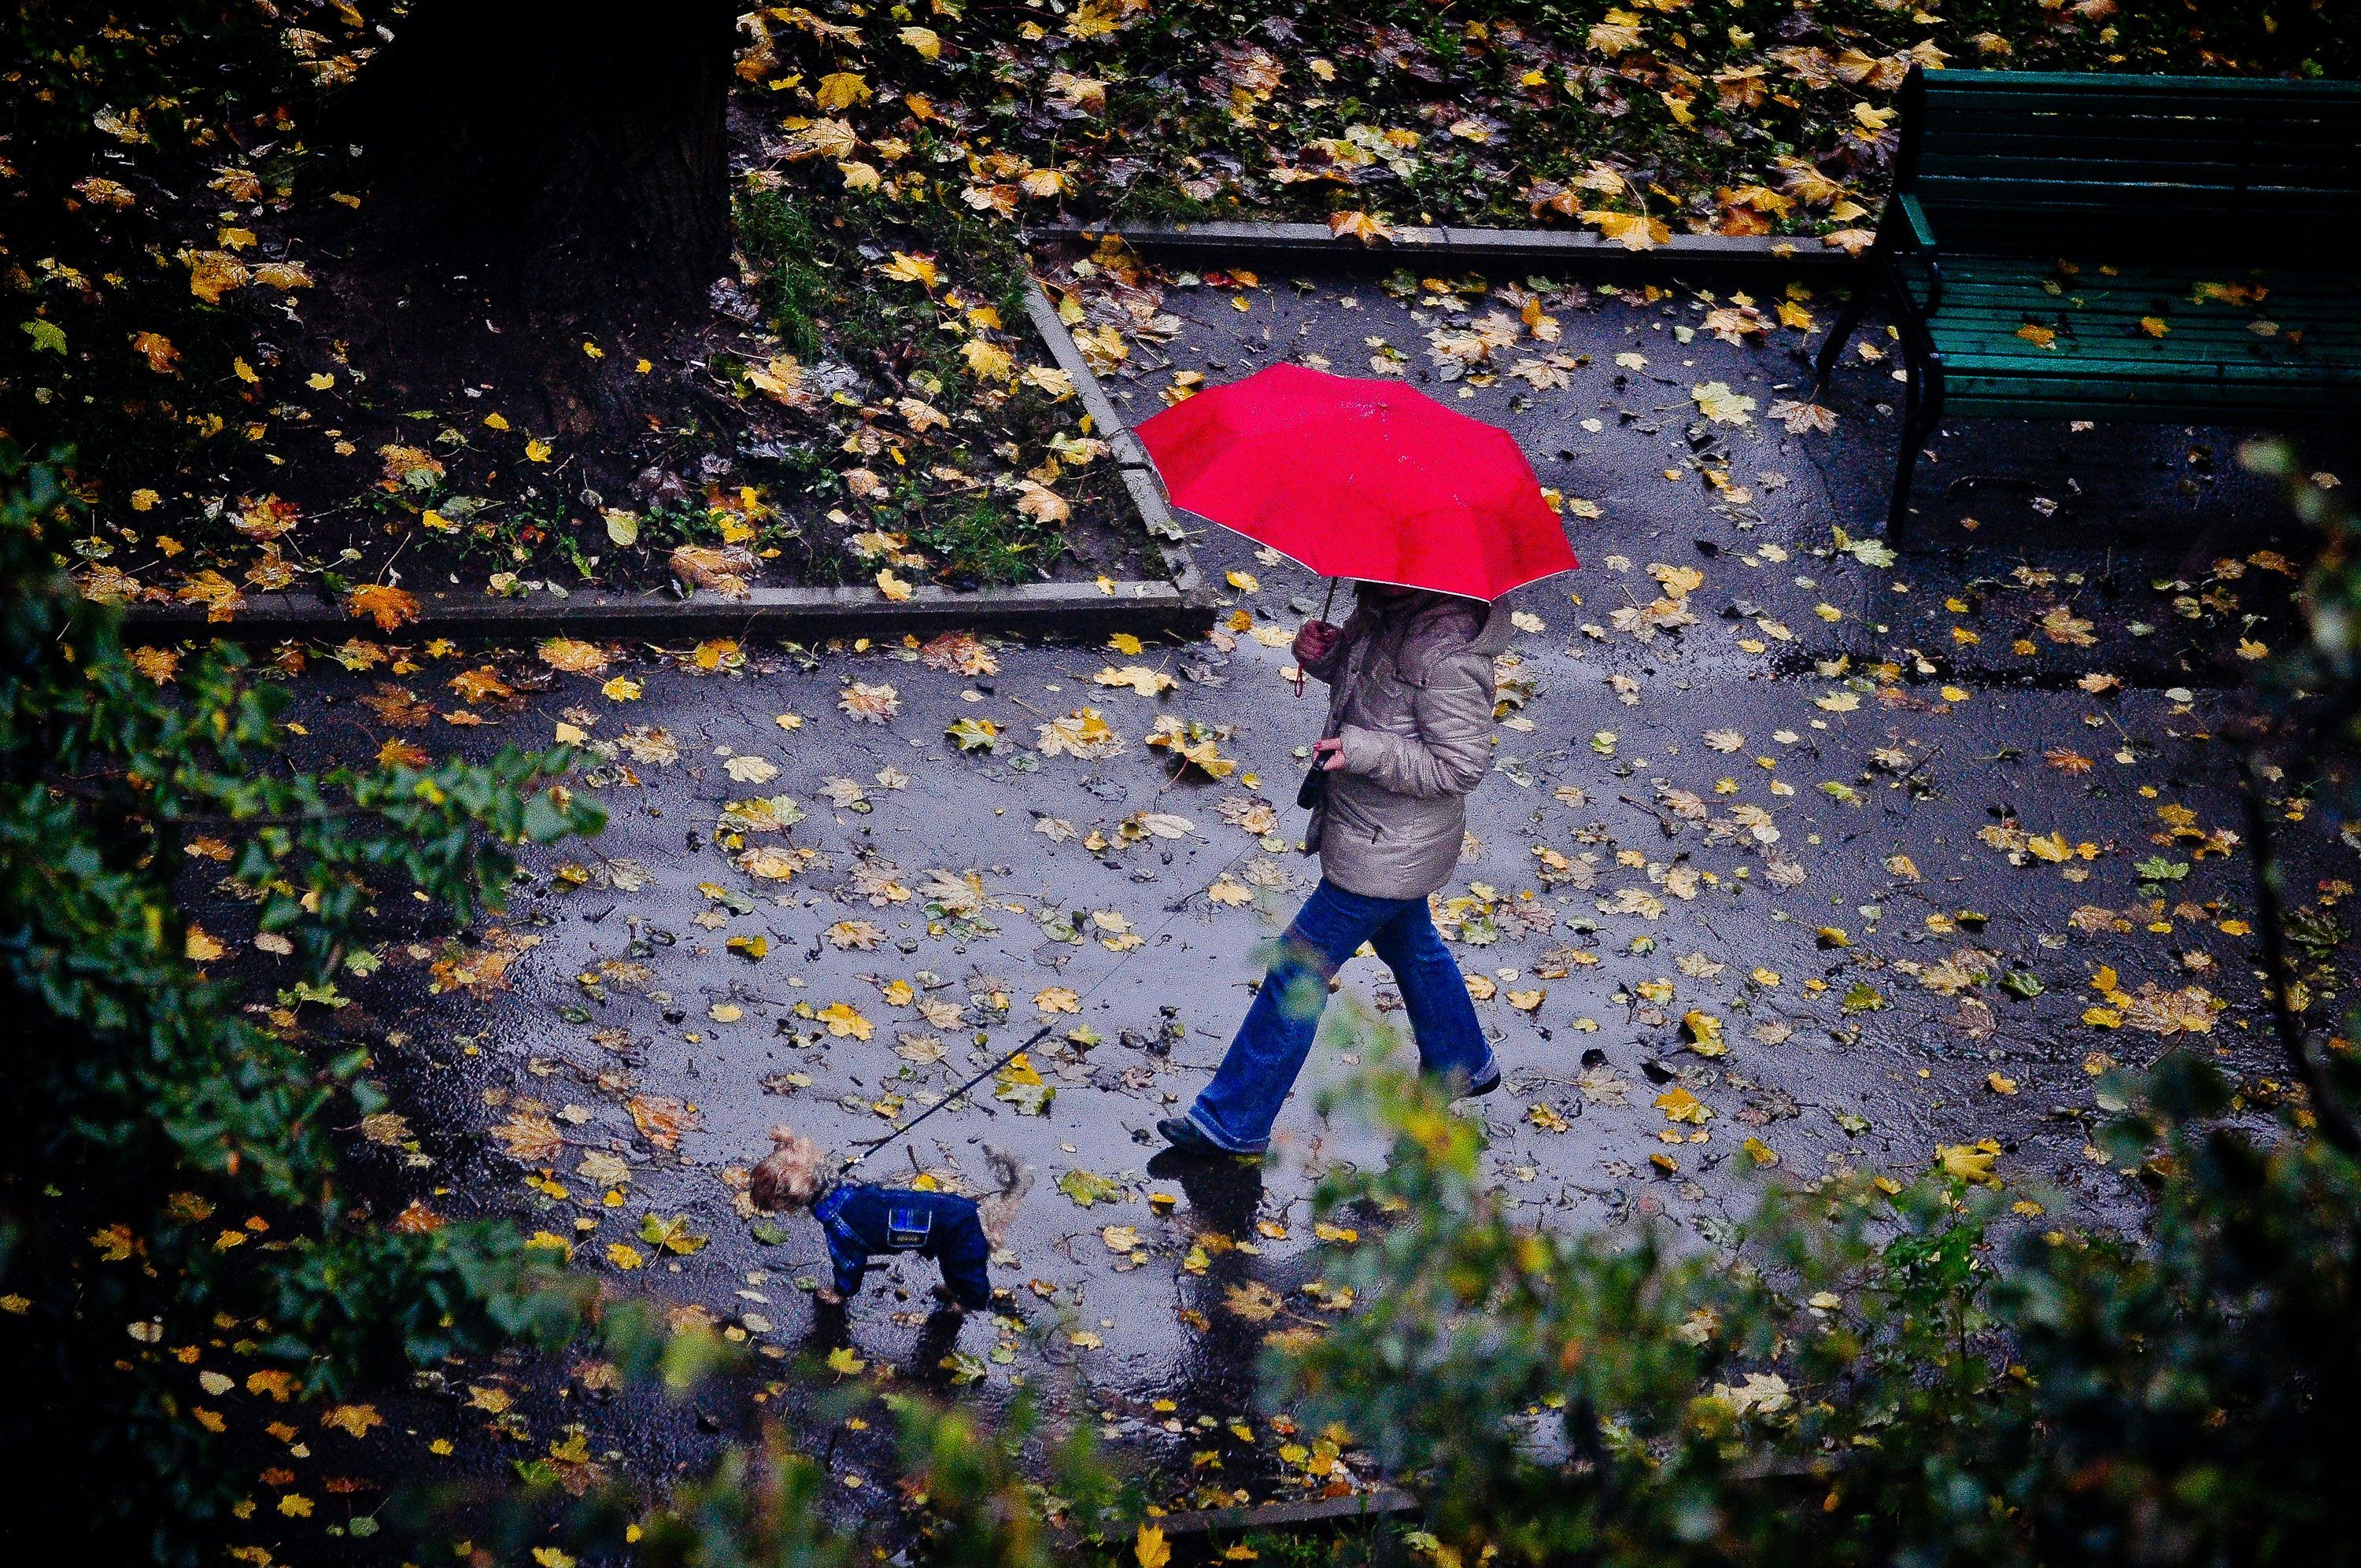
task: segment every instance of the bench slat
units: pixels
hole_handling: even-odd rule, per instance
[[[2361,82],[1913,70],[1905,84],[1895,203],[1883,221],[1880,245],[1910,342],[1932,348],[1934,360],[1909,366],[1914,377],[1938,376],[1944,418],[2048,418],[2299,426],[2361,420]],[[1902,525],[1922,425],[1905,427],[1888,524]],[[2259,291],[2260,297],[2198,299],[2200,283]],[[1839,344],[1829,342],[1820,355],[1824,376]]]
[[[2199,77],[2092,72],[1982,71],[1926,71],[1922,90],[1929,113],[1938,112],[1949,102],[2027,104],[2033,105],[2105,101],[2112,106],[2144,103],[2201,106],[2207,112],[2228,113],[2264,104],[2337,104],[2361,102],[2361,83],[2326,81],[2296,82],[2264,77]]]

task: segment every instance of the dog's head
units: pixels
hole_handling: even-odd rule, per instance
[[[782,1125],[772,1130],[774,1150],[754,1167],[750,1174],[749,1194],[757,1207],[772,1211],[806,1208],[818,1197],[828,1183],[828,1157],[818,1142]]]

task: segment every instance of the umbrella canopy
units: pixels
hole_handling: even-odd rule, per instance
[[[1137,430],[1174,503],[1290,556],[1319,574],[1442,591],[1488,600],[1578,564],[1528,461],[1507,432],[1446,408],[1406,384],[1336,376],[1283,363],[1188,399],[1145,422]]]

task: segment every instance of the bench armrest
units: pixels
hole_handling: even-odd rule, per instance
[[[1895,211],[1905,225],[1906,243],[1911,248],[1930,253],[1939,248],[1928,217],[1922,204],[1915,195],[1905,193],[1895,196],[1894,204]]]
[[[1938,244],[1927,213],[1916,195],[1898,193],[1890,200],[1879,224],[1877,247],[1887,253],[1898,292],[1906,299],[1914,295],[1906,281],[1914,271],[1918,274],[1925,297],[1918,308],[1923,314],[1931,316],[1940,310],[1943,293],[1943,275]]]

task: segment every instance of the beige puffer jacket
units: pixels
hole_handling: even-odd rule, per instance
[[[1345,890],[1367,896],[1398,899],[1424,897],[1446,882],[1457,861],[1465,835],[1465,798],[1492,768],[1494,655],[1506,648],[1511,629],[1507,601],[1493,602],[1479,625],[1472,625],[1466,601],[1422,594],[1407,602],[1361,605],[1347,621],[1334,651],[1304,671],[1333,686],[1326,734],[1342,738],[1345,766],[1326,775],[1326,795],[1306,830],[1305,848],[1319,853],[1325,877]]]

